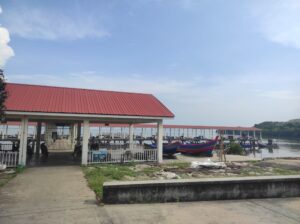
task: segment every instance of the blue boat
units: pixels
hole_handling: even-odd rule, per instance
[[[163,146],[163,153],[164,155],[168,155],[169,156],[174,154],[177,153],[177,150],[180,144],[179,142],[174,142],[176,143],[164,143]],[[148,144],[144,143],[144,148],[147,149],[156,149],[157,147],[157,145],[153,143],[152,144]]]
[[[187,143],[179,144],[178,150],[177,151],[185,154],[196,155],[200,155],[213,156],[213,154],[212,153],[218,140],[218,135],[214,140],[206,139],[206,142],[193,144],[189,143]]]

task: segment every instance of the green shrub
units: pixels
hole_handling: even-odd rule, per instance
[[[244,150],[243,149],[240,145],[240,144],[233,142],[231,142],[229,146],[229,148],[227,152],[227,154],[242,155],[244,154]]]

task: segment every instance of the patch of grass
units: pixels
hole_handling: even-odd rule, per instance
[[[15,170],[17,174],[24,172],[25,168],[25,166],[17,166],[16,170]]]
[[[147,167],[143,169],[140,171],[138,171],[139,174],[143,174],[148,176],[156,172],[159,172],[162,168],[159,166],[150,166],[152,167]]]
[[[298,172],[294,170],[287,169],[276,167],[273,169],[274,175],[292,175],[299,174],[299,170]]]
[[[134,166],[132,164],[120,165],[114,165],[108,164],[110,165],[103,165],[86,167],[82,167],[89,186],[96,194],[101,201],[103,194],[103,183],[106,181],[118,180],[122,180],[127,176],[134,177],[138,174],[130,168],[130,167]]]

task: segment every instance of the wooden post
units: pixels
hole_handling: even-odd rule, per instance
[[[222,163],[223,160],[223,156],[224,157],[224,161],[225,161],[224,148],[223,139],[222,130],[219,130],[220,142],[220,154],[219,159]]]

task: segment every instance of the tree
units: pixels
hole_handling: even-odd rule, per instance
[[[6,88],[6,84],[3,70],[1,68],[0,71],[0,117],[2,122],[4,120],[5,102],[7,98],[7,92],[5,86]]]

